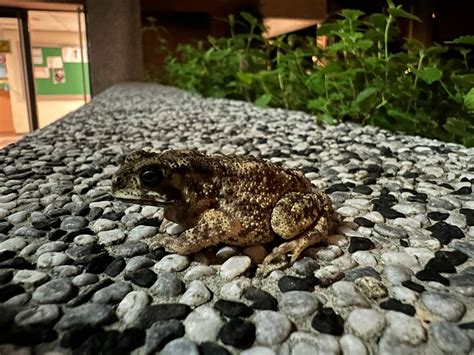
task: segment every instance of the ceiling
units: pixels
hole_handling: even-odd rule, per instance
[[[39,11],[29,11],[28,14],[30,31],[47,31],[70,32],[79,32],[78,15],[76,12],[61,12]],[[17,29],[17,20],[10,18],[0,18],[0,29]],[[85,28],[84,17],[81,13],[82,30]]]

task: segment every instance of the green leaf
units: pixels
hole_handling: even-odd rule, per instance
[[[251,85],[253,81],[254,76],[253,75],[253,74],[245,72],[237,72],[237,77],[243,82],[248,85]]]
[[[441,79],[443,74],[442,71],[437,68],[437,67],[432,66],[430,67],[425,67],[420,70],[416,71],[415,72],[417,76],[428,84],[431,84]]]
[[[325,23],[317,27],[317,36],[330,36],[334,34],[337,30],[341,29],[341,27],[339,24],[333,23]]]
[[[400,17],[409,19],[421,22],[421,20],[416,16],[398,7],[393,7],[395,8],[389,8],[388,11],[392,16],[396,17]]]
[[[469,112],[474,113],[474,87],[469,90],[469,91],[464,97],[464,104]]]
[[[371,40],[360,40],[356,42],[357,47],[358,47],[363,50],[367,50],[371,48],[373,46],[374,42]]]
[[[331,125],[335,124],[336,122],[334,118],[334,117],[327,113],[324,113],[318,117],[318,120],[324,123]]]
[[[240,14],[247,22],[253,26],[257,25],[258,21],[257,20],[254,16],[247,12],[240,12]]]
[[[360,107],[367,107],[370,102],[372,102],[376,97],[378,93],[378,89],[374,87],[367,87],[357,95],[356,99],[354,100],[354,104],[355,104]]]
[[[347,19],[356,20],[360,17],[364,15],[365,13],[359,10],[355,9],[343,9],[340,13],[342,17],[346,18]]]
[[[327,102],[327,100],[323,97],[319,97],[319,98],[311,100],[307,103],[307,107],[310,109],[321,110],[321,111],[325,109]]]
[[[468,35],[464,36],[461,36],[451,41],[445,41],[445,43],[450,44],[461,44],[474,45],[474,36],[472,35]]]
[[[211,48],[206,52],[205,57],[206,60],[215,61],[219,61],[223,59],[231,53],[231,49],[229,48],[221,50],[213,48]]]
[[[270,94],[264,94],[255,100],[254,104],[259,107],[266,107],[270,102],[272,98],[272,95]]]

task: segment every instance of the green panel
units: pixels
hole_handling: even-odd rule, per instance
[[[82,71],[84,67],[85,77],[86,94],[90,94],[89,72],[88,63],[80,64],[82,63],[64,63],[65,83],[59,84],[55,84],[53,81],[52,69],[49,69],[50,73],[50,79],[35,79],[35,83],[36,95],[80,95],[84,94]],[[62,56],[62,52],[61,48],[42,48],[43,64],[34,66],[47,66],[47,57],[52,56]]]

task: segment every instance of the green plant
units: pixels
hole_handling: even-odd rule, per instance
[[[196,45],[180,45],[176,55],[171,54],[167,57],[165,66],[167,82],[184,89],[201,93],[205,96],[224,97],[249,101],[259,106],[283,107],[313,113],[319,121],[331,124],[336,122],[349,121],[375,125],[388,129],[474,146],[474,73],[471,68],[472,54],[470,48],[474,43],[474,36],[464,36],[443,45],[426,46],[412,38],[400,43],[397,19],[404,18],[413,21],[420,21],[417,17],[403,10],[401,6],[387,0],[387,14],[374,14],[367,16],[361,11],[347,9],[340,11],[340,18],[333,22],[324,24],[317,29],[317,36],[326,36],[328,44],[324,47],[318,46],[314,37],[303,37],[292,34],[268,40],[262,36],[263,26],[248,13],[241,13],[239,17],[229,15],[230,37],[220,38],[209,37],[207,43],[201,42]]]

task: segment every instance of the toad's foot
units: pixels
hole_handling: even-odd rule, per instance
[[[282,244],[273,250],[270,254],[266,256],[263,262],[263,266],[269,265],[273,260],[277,259],[286,254],[291,254],[290,264],[294,263],[298,258],[301,253],[307,248],[325,239],[328,234],[329,229],[327,217],[323,215],[317,222],[314,228],[303,234],[296,239]]]
[[[196,226],[185,231],[176,237],[168,236],[157,236],[153,237],[149,240],[149,244],[152,249],[163,246],[168,251],[184,255],[195,253],[204,248],[216,245],[227,239],[235,238],[240,231],[241,225],[239,221],[230,217],[222,211],[214,210],[207,210],[201,217]]]

